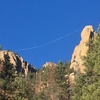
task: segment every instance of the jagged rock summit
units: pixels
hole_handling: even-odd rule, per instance
[[[70,68],[71,68],[75,69],[73,70],[77,72],[80,71],[81,73],[85,73],[84,68],[85,70],[85,66],[82,64],[84,63],[82,59],[83,56],[86,56],[86,54],[89,48],[87,44],[89,41],[91,37],[92,40],[95,33],[93,27],[89,25],[90,26],[87,26],[82,30],[81,35],[81,40],[78,46],[76,46],[72,55],[71,63]]]
[[[7,54],[8,54],[8,55],[10,59],[10,63],[14,65],[16,67],[16,71],[19,72],[21,72],[26,75],[28,74],[28,71],[36,72],[36,70],[33,66],[32,68],[31,66],[28,62],[24,61],[22,57],[21,57],[17,54],[14,53],[14,52],[7,50],[3,50],[1,51],[0,52],[0,61],[5,61],[4,55]],[[1,68],[0,67],[0,69],[1,69]]]

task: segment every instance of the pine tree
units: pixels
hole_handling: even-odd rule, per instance
[[[54,77],[55,83],[56,81],[56,87],[58,88],[55,88],[59,91],[57,91],[58,93],[57,98],[58,96],[59,100],[70,100],[69,89],[69,85],[67,81],[69,79],[64,76],[68,74],[67,69],[69,68],[69,64],[67,63],[63,64],[62,62],[58,62],[57,66],[55,70]]]
[[[15,73],[16,69],[15,68],[13,65],[13,64],[10,63],[10,59],[8,55],[6,55],[8,54],[4,55],[5,60],[3,66],[3,68],[0,74],[0,80],[2,84],[0,86],[0,90],[2,90],[2,94],[0,95],[0,99],[5,100],[11,99],[12,100],[13,97],[12,96],[15,90],[15,87],[13,86],[14,78],[16,77]]]
[[[97,33],[100,34],[100,23],[98,26]]]
[[[15,79],[14,84],[16,87],[16,95],[14,99],[15,100],[34,100],[35,89],[34,88],[35,84],[34,86],[35,82],[34,84],[34,75],[30,72],[29,71],[28,76],[25,77],[24,78],[20,72],[17,77]]]

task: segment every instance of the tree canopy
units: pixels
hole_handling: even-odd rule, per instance
[[[81,73],[77,76],[75,85],[74,86],[74,95],[73,100],[99,100],[100,98],[100,45],[99,47],[100,43],[100,34],[95,34],[94,38],[94,42],[93,40],[90,40],[90,41],[88,45],[89,45],[89,49],[86,57],[84,57],[84,63],[85,61],[84,65],[86,66],[86,71],[85,69],[86,73],[85,74],[81,74]]]

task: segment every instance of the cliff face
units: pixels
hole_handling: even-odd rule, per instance
[[[27,62],[24,61],[22,57],[18,56],[18,55],[11,51],[3,50],[4,51],[0,51],[0,60],[1,62],[5,61],[4,55],[7,54],[8,54],[8,55],[10,58],[10,63],[11,63],[16,67],[16,71],[19,72],[21,72],[25,74],[26,76],[28,72],[29,71],[36,72],[36,70],[33,66],[32,68],[31,65]],[[0,69],[1,69],[1,68],[0,67]]]
[[[86,54],[89,48],[87,44],[91,38],[92,39],[93,39],[93,35],[95,34],[94,30],[92,26],[87,26],[82,30],[81,35],[81,40],[78,46],[76,46],[72,55],[71,63],[70,68],[71,68],[75,69],[73,70],[77,72],[80,71],[82,73],[86,73],[84,72],[85,66],[82,64],[84,63],[82,59],[83,56],[86,56]]]

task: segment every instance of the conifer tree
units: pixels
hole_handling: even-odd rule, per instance
[[[99,24],[97,29],[97,33],[100,34],[100,24]]]
[[[8,54],[4,55],[5,60],[3,65],[3,69],[0,74],[0,80],[2,84],[0,86],[0,90],[2,90],[2,94],[0,95],[0,99],[5,100],[11,99],[12,100],[13,97],[12,96],[15,90],[15,87],[13,86],[14,78],[16,77],[15,72],[16,69],[15,68],[13,65],[13,64],[10,63],[10,59],[8,55],[6,55]]]
[[[67,81],[68,80],[67,76],[66,78],[65,75],[68,75],[67,69],[69,68],[69,64],[68,63],[62,64],[64,63],[60,62],[57,64],[56,70],[55,68],[54,79],[56,83],[56,87],[58,88],[55,88],[59,91],[57,91],[58,93],[57,98],[58,96],[58,100],[70,100],[69,91],[69,85]]]
[[[17,77],[15,79],[14,84],[17,88],[16,89],[16,97],[13,99],[18,100],[34,100],[35,89],[34,88],[35,84],[34,86],[35,82],[34,84],[34,75],[30,72],[29,71],[28,76],[25,77],[24,78],[20,72]]]
[[[100,36],[99,34],[97,35],[96,33],[94,41],[90,40],[89,44],[87,45],[89,45],[89,49],[86,57],[84,57],[84,63],[85,61],[84,65],[86,66],[86,71],[85,69],[86,73],[84,74],[82,74],[80,73],[77,77],[75,84],[74,91],[74,95],[73,100],[99,100],[100,98],[100,45],[99,47],[100,43]]]

